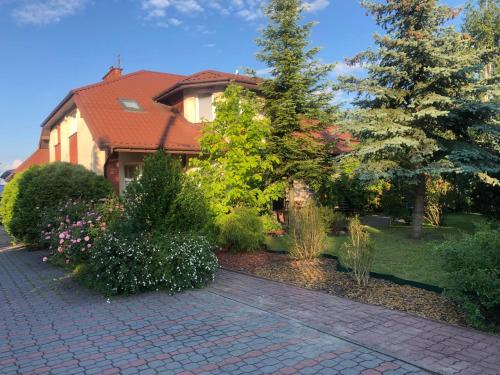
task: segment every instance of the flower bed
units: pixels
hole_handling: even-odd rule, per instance
[[[269,253],[264,251],[249,254],[242,254],[226,252],[218,252],[220,265],[224,268],[243,272],[277,281],[291,283],[301,287],[319,290],[332,294],[356,300],[365,303],[383,306],[387,308],[408,312],[427,318],[438,320],[457,325],[466,325],[463,314],[454,302],[442,295],[429,291],[405,285],[400,285],[384,280],[370,278],[367,286],[360,288],[349,274],[337,271],[337,262],[333,259],[321,259],[298,261],[291,260],[286,255]]]

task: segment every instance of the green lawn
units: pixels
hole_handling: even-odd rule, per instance
[[[478,226],[486,222],[485,218],[480,215],[470,214],[451,214],[444,218],[444,226],[439,228],[424,227],[423,239],[419,241],[411,239],[411,228],[407,226],[394,226],[382,229],[369,228],[376,248],[376,253],[372,271],[391,275],[410,280],[422,282],[445,287],[446,283],[439,255],[433,250],[436,244],[448,238],[454,238],[465,232],[472,232]],[[348,236],[329,236],[325,252],[338,256],[343,243],[347,241]],[[283,237],[268,237],[266,241],[271,250],[287,250],[287,237]]]

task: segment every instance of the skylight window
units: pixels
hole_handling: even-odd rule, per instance
[[[143,110],[144,109],[140,106],[138,102],[132,99],[119,99],[119,101],[125,110],[132,111],[138,111],[142,112]]]

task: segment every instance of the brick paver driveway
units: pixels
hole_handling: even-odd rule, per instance
[[[349,339],[349,332],[354,331],[345,320],[342,311],[358,319],[360,313],[365,314],[365,324],[371,323],[373,317],[363,310],[368,306],[359,304],[357,315],[350,311],[353,302],[316,292],[305,290],[221,270],[217,281],[207,289],[170,296],[163,292],[143,294],[126,298],[113,298],[109,300],[77,285],[61,270],[41,262],[42,253],[4,247],[0,243],[0,373],[94,374],[99,373],[219,374],[268,373],[291,374],[407,374],[426,373],[415,359],[413,365],[396,358],[405,356],[395,350],[376,351],[337,337],[339,326],[330,324],[338,316],[346,331],[342,335]],[[477,360],[463,373],[495,373],[494,363],[488,360]],[[485,350],[498,347],[497,337],[482,334],[482,338],[494,340]],[[376,331],[370,325],[358,329],[367,331],[369,338]],[[300,300],[309,306],[293,306]],[[397,323],[402,326],[406,323],[402,320]],[[360,337],[351,337],[361,343]],[[453,369],[454,360],[448,369]]]

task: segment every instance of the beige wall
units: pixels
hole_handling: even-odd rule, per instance
[[[106,152],[99,149],[92,136],[89,129],[81,115],[79,109],[74,111],[63,118],[58,125],[54,126],[51,130],[49,140],[49,153],[51,162],[56,161],[55,152],[55,147],[58,141],[57,126],[60,126],[61,142],[61,161],[70,162],[69,145],[69,137],[77,132],[78,163],[82,165],[86,168],[100,175],[104,175],[104,165],[106,157]]]
[[[218,97],[223,93],[225,87],[217,86],[208,88],[192,89],[188,89],[184,91],[183,95],[184,95],[183,103],[184,113],[184,117],[189,121],[195,123],[200,122],[197,112],[198,108],[197,103],[197,96],[202,93],[211,93],[213,102]]]
[[[103,175],[104,173],[104,166],[106,159],[106,152],[100,149],[94,140],[85,121],[81,116],[79,110],[77,112],[78,125],[77,129],[78,149],[78,163],[90,170],[98,174]]]
[[[55,144],[56,146],[58,141],[57,130],[55,126],[50,132],[49,141],[49,161],[51,162],[55,161]]]

